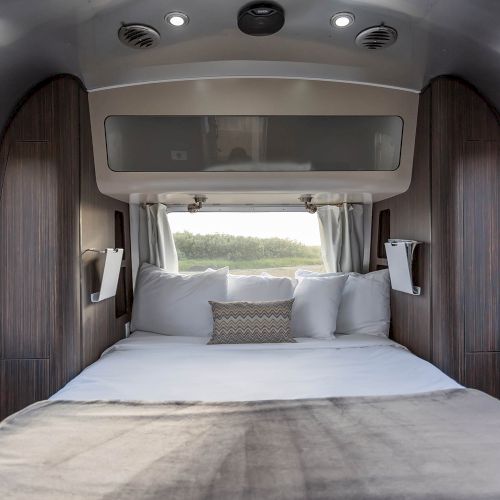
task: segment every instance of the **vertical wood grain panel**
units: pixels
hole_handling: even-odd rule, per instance
[[[472,387],[484,391],[493,396],[500,398],[500,352],[485,352],[481,353],[467,353],[465,362],[466,370],[466,376],[465,383],[468,387]]]
[[[433,361],[448,374],[459,381],[464,380],[464,335],[463,322],[460,312],[463,308],[463,275],[460,268],[463,258],[463,234],[462,205],[463,181],[458,167],[459,153],[462,147],[462,131],[467,111],[467,103],[456,93],[459,89],[453,80],[441,79],[432,84],[432,102],[431,106],[432,120],[432,233],[433,248],[432,257],[432,281],[433,295],[432,299],[433,321]]]
[[[0,389],[0,413],[2,417],[58,390],[84,367],[97,359],[105,348],[123,337],[125,323],[129,320],[132,296],[128,205],[102,195],[96,187],[87,96],[79,81],[64,74],[42,83],[23,101],[2,139],[0,150],[0,311]],[[114,299],[95,305],[89,304],[89,294],[99,283],[100,277],[89,272],[94,266],[81,258],[81,250],[88,248],[115,247],[115,213],[118,209],[123,214],[125,255],[121,279],[125,282],[120,310],[123,314],[117,319]]]
[[[124,274],[126,311],[121,317],[116,317],[115,297],[96,304],[90,303],[90,293],[96,291],[100,284],[103,257],[92,253],[87,253],[82,256],[81,268],[82,322],[82,358],[84,366],[96,361],[104,350],[125,336],[125,325],[130,319],[132,295],[131,262],[129,228],[129,209],[127,204],[103,195],[97,189],[91,139],[87,94],[82,92],[81,97],[81,150],[82,154],[81,177],[81,252],[89,248],[103,249],[117,245],[115,230],[115,211],[123,212],[124,232],[124,257],[122,273]]]
[[[466,141],[489,141],[498,139],[500,131],[496,114],[470,86],[459,80],[451,78],[439,78],[432,85],[432,118],[431,123],[432,141],[432,230],[433,252],[432,256],[433,284],[432,310],[433,314],[433,362],[447,373],[461,382],[466,381],[465,346],[471,336],[482,336],[486,333],[475,327],[471,330],[465,328],[465,311],[470,308],[470,300],[474,294],[492,293],[493,289],[479,291],[477,282],[473,285],[474,277],[466,268],[464,252],[469,252],[465,229],[469,230],[470,214],[478,211],[478,205],[470,203],[471,183],[478,182],[478,176],[483,179],[487,171],[483,169],[473,172],[462,167],[472,161],[470,157],[466,159],[464,145]],[[488,206],[483,214],[495,211],[495,197],[488,190],[482,194],[483,200]],[[465,218],[464,196],[469,196],[467,222]],[[491,233],[491,238],[499,239],[500,235]],[[480,262],[476,262],[481,268],[482,272],[487,271]],[[493,334],[498,337],[500,331]],[[492,269],[486,272],[496,272]]]
[[[50,142],[53,140],[54,122],[54,109],[53,105],[54,101],[54,88],[51,82],[37,89],[33,94],[23,101],[14,118],[10,126],[13,137],[19,141],[43,141]]]
[[[431,357],[431,280],[430,257],[431,225],[429,128],[430,124],[429,110],[430,96],[429,92],[425,92],[420,98],[414,161],[411,184],[408,191],[395,197],[374,204],[373,214],[371,254],[371,269],[376,270],[378,265],[385,264],[386,260],[378,258],[379,213],[384,210],[390,209],[390,237],[414,239],[423,242],[416,259],[418,263],[418,272],[415,278],[416,284],[422,287],[422,295],[415,296],[395,291],[391,292],[391,336],[398,342],[409,348],[412,352],[429,361]]]
[[[384,261],[377,256],[378,214],[385,209],[391,209],[391,237],[416,239],[426,242],[423,255],[417,255],[418,283],[422,285],[424,294],[420,297],[405,296],[397,292],[392,293],[392,336],[417,354],[429,360],[458,381],[499,396],[500,378],[500,227],[500,164],[498,148],[500,133],[498,114],[466,83],[453,77],[439,77],[422,93],[420,101],[412,183],[408,193],[374,204],[371,266],[373,270]]]
[[[0,135],[0,197],[3,190],[3,184],[7,165],[7,161],[10,154],[11,145],[12,141],[11,137],[12,135],[11,130],[8,129],[2,139]]]
[[[36,401],[46,399],[49,395],[49,389],[48,385],[49,377],[49,359],[25,360],[0,360],[0,420],[9,415]]]
[[[50,82],[53,89],[53,99],[52,108],[53,126],[54,159],[57,165],[57,182],[52,192],[57,202],[57,211],[51,222],[55,226],[57,246],[54,250],[55,262],[53,268],[56,290],[56,325],[52,332],[51,375],[50,392],[55,392],[79,372],[81,368],[80,337],[80,253],[79,230],[80,182],[79,178],[80,166],[80,119],[80,83],[74,78],[60,78]]]
[[[464,308],[466,340],[466,348],[467,352],[480,351],[500,351],[500,164],[499,143],[492,141],[465,141],[464,146],[464,153],[461,165],[464,183],[464,273],[467,278],[464,288],[465,307]]]
[[[55,257],[58,241],[53,222],[58,210],[57,201],[53,191],[57,183],[57,166],[53,160],[51,145],[45,142],[14,142],[11,146],[6,168],[2,195],[0,199],[0,281],[0,326],[2,345],[2,358],[42,358],[50,356],[50,333],[55,327],[56,318],[54,301],[56,294],[54,279]]]

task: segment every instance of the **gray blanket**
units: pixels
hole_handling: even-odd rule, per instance
[[[215,500],[262,499],[500,499],[500,402],[480,392],[471,390],[455,390],[422,395],[399,397],[339,398],[315,400],[210,404],[199,403],[155,404],[48,402],[37,403],[0,424],[0,496],[1,500],[30,498],[45,499],[211,499]]]

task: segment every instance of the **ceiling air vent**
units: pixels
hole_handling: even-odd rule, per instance
[[[137,24],[129,24],[127,25],[122,25],[118,31],[118,38],[126,46],[137,49],[148,49],[154,47],[159,43],[160,35],[154,28],[145,25]]]
[[[367,49],[372,50],[381,49],[390,46],[396,42],[398,35],[397,31],[393,28],[384,25],[380,25],[366,29],[359,33],[356,38],[356,44]]]

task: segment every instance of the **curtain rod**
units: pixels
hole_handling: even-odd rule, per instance
[[[298,200],[303,203],[289,204],[223,204],[219,203],[213,204],[207,204],[203,202],[206,200],[200,200],[199,197],[195,197],[195,202],[186,206],[185,204],[170,204],[163,202],[154,203],[150,202],[141,203],[141,206],[152,206],[157,204],[166,206],[172,212],[179,212],[188,211],[192,213],[198,212],[202,207],[204,211],[218,211],[222,212],[237,211],[263,212],[270,211],[300,211],[305,210],[311,213],[315,213],[318,207],[327,206],[335,206],[340,207],[347,203],[351,205],[362,205],[365,203],[359,202],[320,202],[314,203],[307,197],[302,197]]]

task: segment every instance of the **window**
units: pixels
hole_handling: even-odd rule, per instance
[[[299,212],[201,212],[194,214],[182,212],[169,214],[169,220],[176,244],[179,260],[179,271],[184,272],[202,271],[208,268],[219,268],[228,266],[232,274],[260,274],[264,272],[277,276],[293,277],[297,269],[302,268],[320,272],[324,272],[320,249],[319,226],[315,215]]]

